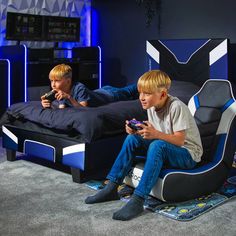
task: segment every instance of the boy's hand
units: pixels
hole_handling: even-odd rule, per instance
[[[43,107],[44,108],[50,108],[51,106],[51,101],[46,99],[45,98],[44,94],[42,97],[41,95],[41,104]]]
[[[71,97],[70,94],[68,94],[65,92],[61,90],[58,90],[55,96],[57,100],[67,99],[71,99],[69,98]]]
[[[130,134],[135,134],[138,132],[136,131],[130,127],[129,128],[129,124],[128,126],[129,122],[130,121],[126,120],[125,128],[127,133]]]
[[[142,127],[142,129],[137,131],[137,133],[143,137],[145,139],[156,139],[157,137],[157,132],[159,132],[159,131],[155,129],[151,123],[147,121],[144,121],[145,124],[138,124],[138,126]]]

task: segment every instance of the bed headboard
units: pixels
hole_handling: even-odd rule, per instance
[[[228,79],[228,49],[229,39],[172,39],[170,40],[146,40],[146,50],[148,57],[148,69],[160,69],[166,72],[171,78],[173,80],[185,81],[192,82],[200,87],[207,79]]]

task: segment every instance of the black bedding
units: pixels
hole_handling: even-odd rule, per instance
[[[138,120],[147,120],[147,116],[145,111],[142,108],[139,100],[131,100],[129,101],[122,101],[108,104],[103,106],[97,107],[66,108],[62,109],[44,109],[41,105],[40,101],[32,101],[24,103],[19,103],[11,105],[0,120],[0,125],[8,123],[27,129],[40,132],[41,133],[70,137],[79,139],[85,142],[90,142],[105,137],[120,134],[125,132],[124,128],[125,120],[129,120],[134,118]],[[187,104],[190,98],[199,90],[198,86],[190,82],[173,80],[171,88],[169,92],[172,96],[175,96]]]
[[[139,100],[134,100],[130,101],[123,101],[109,104],[94,108],[87,107],[77,108],[51,109],[44,109],[39,101],[34,101],[23,103],[17,103],[10,106],[1,119],[1,124],[10,123],[24,126],[24,128],[29,128],[34,130],[37,127],[42,130],[45,126],[49,133],[55,132],[60,135],[66,134],[73,137],[77,135],[86,142],[90,142],[99,138],[124,133],[124,128],[125,120],[127,120],[135,118],[139,120],[147,120],[146,113],[142,108]]]

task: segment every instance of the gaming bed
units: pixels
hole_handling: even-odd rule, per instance
[[[95,108],[76,108],[54,109],[43,109],[39,101],[31,101],[24,103],[17,103],[10,106],[1,118],[3,142],[3,146],[7,151],[7,159],[13,162],[16,158],[16,152],[21,152],[56,163],[60,163],[70,167],[73,181],[81,183],[90,179],[100,178],[104,178],[115,159],[120,149],[126,135],[124,128],[125,121],[134,118],[138,120],[147,120],[146,113],[141,106],[139,100],[134,100],[130,101],[123,101],[109,104]],[[148,60],[148,69],[161,69],[168,73],[172,80],[171,95],[179,97],[183,102],[187,103],[194,93],[195,94],[206,80],[210,78],[219,79],[228,79],[228,39],[200,39],[192,40],[150,40],[146,42],[146,48]]]
[[[146,120],[146,114],[143,110],[138,100],[131,100],[133,101],[118,102],[99,107],[89,108],[84,107],[80,108],[48,109],[43,109],[39,101],[34,101],[23,103],[16,103],[9,108],[4,115],[1,122],[6,123],[2,126],[3,138],[3,145],[7,150],[7,160],[14,160],[16,151],[22,152],[54,162],[61,163],[70,167],[74,182],[83,182],[91,178],[104,178],[104,173],[112,164],[122,144],[124,137],[124,128],[125,120],[135,117],[142,120]]]

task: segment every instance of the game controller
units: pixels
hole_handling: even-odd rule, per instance
[[[58,92],[54,90],[52,90],[50,91],[44,95],[44,99],[49,100],[52,102],[53,101],[56,99],[55,94]]]
[[[134,120],[130,120],[128,124],[128,126],[134,130],[137,130],[135,131],[143,129],[142,127],[136,125],[139,124],[145,124],[146,125],[144,122],[135,120],[133,119]]]

